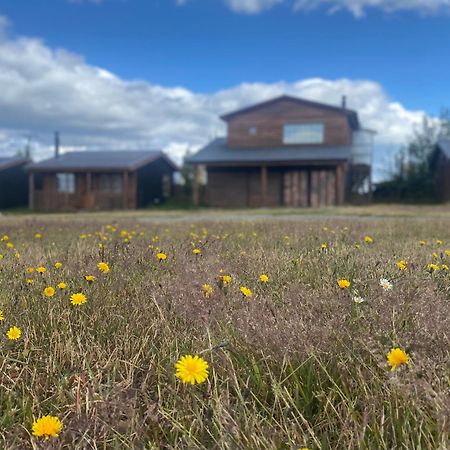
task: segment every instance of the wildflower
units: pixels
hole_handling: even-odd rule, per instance
[[[80,234],[79,238],[82,239],[86,239],[87,237],[87,235],[85,234]]]
[[[3,321],[4,319],[4,314],[2,310],[0,310],[0,321]]]
[[[213,292],[214,291],[212,286],[208,284],[204,284],[202,285],[202,289],[203,295],[207,298],[208,298],[212,296]]]
[[[34,280],[29,278],[27,278],[26,281],[27,284],[30,285],[34,283]]]
[[[86,278],[84,279],[90,283],[94,282],[96,279],[96,277],[92,275],[87,275],[83,278]]]
[[[8,242],[6,245],[7,248],[14,248],[14,244],[12,242]]]
[[[67,288],[67,284],[64,282],[59,282],[61,283],[57,284],[57,287],[62,290]]]
[[[202,383],[206,381],[208,377],[208,363],[199,356],[185,355],[175,364],[176,372],[176,377],[180,379],[184,383],[189,383],[193,385],[197,383]]]
[[[359,304],[363,303],[365,300],[364,298],[358,295],[354,295],[356,296],[353,296],[353,299],[354,303]]]
[[[339,287],[342,289],[346,289],[350,287],[351,284],[349,280],[345,279],[339,279],[337,282]]]
[[[364,241],[368,244],[372,244],[373,242],[373,238],[371,236],[367,235],[364,237]]]
[[[100,262],[97,264],[97,268],[103,273],[107,274],[110,270],[108,263],[104,262]]]
[[[264,274],[261,274],[259,278],[259,279],[262,283],[266,283],[270,280],[269,279],[268,275]]]
[[[160,253],[156,253],[158,254],[156,255],[159,261],[163,261],[167,259],[167,255],[163,252],[158,252]]]
[[[433,263],[429,263],[427,267],[430,272],[434,272],[439,270],[439,266]]]
[[[201,253],[201,250],[197,248],[195,248],[192,250],[193,254],[198,255]]]
[[[437,245],[442,245],[443,241],[439,239],[437,239],[436,242]]]
[[[324,244],[321,244],[321,251],[326,252],[328,248],[328,245],[326,243],[322,243]]]
[[[55,292],[55,289],[52,287],[46,287],[43,292],[45,296],[49,298],[54,296]]]
[[[445,270],[448,271],[449,270],[449,266],[446,264],[442,264],[441,268],[443,269],[441,270]]]
[[[72,306],[73,305],[79,306],[87,302],[87,298],[84,294],[80,293],[74,293],[76,294],[72,294],[70,298]]]
[[[42,234],[40,233],[36,233],[34,237],[37,239],[41,239],[42,238]]]
[[[35,421],[32,426],[32,434],[37,437],[44,437],[45,439],[57,437],[61,431],[62,427],[62,424],[58,417],[47,415],[41,417]]]
[[[9,240],[9,236],[8,235],[4,235],[0,238],[0,242],[7,241]]]
[[[388,280],[384,278],[381,278],[379,282],[380,286],[386,291],[388,291],[392,290],[393,286],[391,282]]]
[[[27,269],[26,267],[26,272],[30,274],[34,272],[35,269],[32,267],[28,267]]]
[[[400,271],[403,271],[407,269],[408,264],[405,260],[401,260],[396,263],[396,264]]]
[[[224,275],[220,277],[220,281],[221,281],[223,287],[224,287],[228,286],[231,282],[232,281],[232,277],[229,275]]]
[[[388,363],[390,367],[391,365],[391,370],[395,370],[398,367],[404,364],[406,364],[405,365],[409,363],[409,357],[405,351],[397,347],[398,348],[392,348],[388,354],[387,355]]]
[[[426,241],[422,240],[420,240],[419,243],[420,246],[424,246],[426,243]]]
[[[58,261],[59,262],[55,262],[54,266],[56,269],[60,269],[62,267],[62,263]]]
[[[7,338],[10,340],[16,340],[20,339],[22,333],[21,332],[20,328],[14,326],[10,328],[6,334]]]
[[[4,259],[4,255],[0,254],[0,260]]]
[[[447,256],[450,256],[450,250],[446,250],[445,253]]]
[[[243,286],[241,287],[240,288],[240,292],[241,292],[243,296],[247,298],[252,297],[253,293],[252,292],[248,287]]]
[[[47,269],[43,266],[41,266],[37,268],[36,271],[41,274],[45,273]]]

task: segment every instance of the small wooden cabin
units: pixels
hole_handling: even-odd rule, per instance
[[[195,166],[194,202],[198,204],[201,200],[208,205],[216,207],[258,207],[265,206],[312,207],[341,205],[354,195],[364,192],[370,196],[371,188],[372,131],[361,128],[357,113],[346,108],[345,102],[338,107],[287,96],[283,96],[221,116],[228,126],[227,138],[216,139],[186,161]],[[199,199],[199,166],[206,167],[207,179],[205,198]]]
[[[163,153],[159,151],[80,151],[66,153],[47,160],[31,164],[27,167],[29,172],[29,205],[31,209],[48,211],[53,210],[95,210],[132,209],[162,203],[172,195],[173,187],[173,173],[178,170],[176,165]]]
[[[28,158],[17,156],[10,157],[0,157],[0,210],[21,207],[26,207],[28,202],[27,174],[25,168],[29,161]]]
[[[450,202],[450,139],[443,139],[438,142],[432,158],[431,164],[434,175],[434,179],[436,190],[436,194],[438,199],[443,202]]]

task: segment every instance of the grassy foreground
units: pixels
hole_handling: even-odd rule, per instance
[[[343,219],[256,223],[166,224],[139,223],[130,218],[95,218],[73,221],[70,216],[12,219],[0,223],[0,303],[4,318],[0,323],[0,449],[276,449],[449,449],[450,413],[450,316],[450,222],[447,218],[366,220]],[[209,363],[208,381],[197,385],[184,384],[175,375],[175,364],[182,355],[199,355]],[[33,420],[46,414],[58,417],[64,425],[58,437],[45,440],[31,435]],[[386,355],[396,346],[408,353],[409,363],[390,371]],[[83,292],[88,302],[78,306],[71,305],[70,295]],[[5,333],[15,325],[23,332],[19,340],[9,340]],[[96,265],[101,261],[109,263],[110,273],[101,273]],[[379,286],[381,277],[393,283],[392,291]],[[349,279],[350,288],[340,289],[336,280]],[[224,286],[219,277],[231,274],[231,284]],[[243,297],[240,287],[250,288],[252,297]],[[49,298],[42,293],[49,286],[56,290]],[[406,260],[406,270],[400,270],[396,262]],[[156,254],[162,250],[168,258],[160,261]],[[270,278],[265,284],[258,278],[264,273]],[[89,283],[84,276],[95,275],[96,281]],[[35,271],[40,266],[47,268],[43,275]],[[63,289],[56,287],[61,281],[68,285]],[[362,297],[365,302],[355,303],[355,297]]]

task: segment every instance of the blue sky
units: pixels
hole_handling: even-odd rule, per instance
[[[223,124],[218,118],[219,114],[285,93],[334,104],[345,94],[350,107],[357,109],[364,124],[378,132],[375,162],[378,172],[386,170],[396,150],[410,138],[425,116],[437,116],[443,106],[450,106],[450,0],[59,0],[0,0],[0,154],[24,145],[24,138],[31,136],[36,156],[41,157],[50,151],[52,130],[60,129],[65,149],[114,148],[162,148],[177,159],[189,148],[195,150],[213,137],[225,133]]]

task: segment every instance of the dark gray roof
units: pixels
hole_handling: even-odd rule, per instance
[[[339,160],[346,160],[350,158],[351,154],[351,146],[305,147],[295,146],[268,148],[234,149],[227,147],[225,138],[221,138],[215,140],[202,149],[197,153],[188,158],[186,162],[192,164],[233,163],[253,163],[257,164],[266,162],[275,163],[281,163],[289,161],[316,161]]]
[[[164,159],[172,166],[174,170],[178,170],[176,166],[162,151],[142,151],[84,151],[70,152],[62,154],[57,158],[53,158],[31,164],[27,168],[32,171],[56,171],[61,170],[84,171],[90,170],[105,171],[110,171],[135,170],[160,158]]]
[[[439,141],[438,145],[441,150],[448,159],[450,159],[450,139],[443,139]]]
[[[19,156],[12,156],[8,157],[0,157],[0,170],[2,170],[18,165],[24,164],[28,162],[29,161],[27,158]]]

